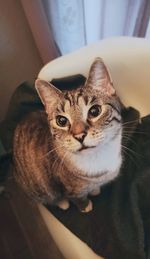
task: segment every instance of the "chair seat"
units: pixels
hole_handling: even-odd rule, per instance
[[[140,111],[142,117],[150,113],[150,103],[149,99],[150,95],[150,40],[144,39],[125,37],[120,37],[118,38],[107,39],[85,47],[80,49],[70,54],[58,58],[52,61],[42,68],[38,76],[39,78],[50,81],[55,78],[62,78],[70,75],[81,74],[87,76],[89,68],[95,57],[102,57],[109,69],[115,87],[121,99],[126,106],[132,106]],[[41,205],[39,205],[40,211],[56,243],[65,257],[69,259],[92,259],[101,258],[97,255],[65,227],[46,209]]]

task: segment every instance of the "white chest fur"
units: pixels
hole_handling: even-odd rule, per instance
[[[83,175],[89,176],[90,177],[99,176],[103,174],[105,173],[103,172],[108,172],[108,174],[106,173],[105,177],[102,177],[105,183],[111,180],[117,176],[121,165],[122,160],[121,155],[121,136],[120,138],[116,138],[107,143],[103,143],[103,145],[100,145],[95,148],[93,148],[81,151],[79,154],[75,154],[72,156],[72,160],[74,164],[74,165],[78,170],[82,171]]]

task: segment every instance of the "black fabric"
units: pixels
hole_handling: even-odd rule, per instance
[[[51,82],[53,85],[61,90],[71,90],[77,88],[79,86],[84,84],[86,79],[83,75],[78,74],[76,75],[75,75],[67,77],[57,79],[53,79]]]
[[[92,198],[94,205],[94,210],[86,215],[81,213],[72,205],[70,209],[65,212],[58,208],[49,208],[52,213],[66,226],[73,232],[90,246],[97,253],[107,258],[122,259],[139,259],[150,258],[150,115],[142,119],[142,123],[137,128],[132,138],[128,148],[131,149],[125,157],[125,161],[124,161],[120,176],[112,183],[102,188],[102,191],[99,197]]]
[[[82,240],[86,242],[96,253],[109,259],[142,259],[146,258],[150,259],[150,136],[150,115],[142,119],[142,123],[138,124],[125,152],[125,156],[123,166],[119,177],[113,182],[102,188],[101,194],[97,197],[91,198],[94,205],[93,211],[87,214],[80,213],[75,206],[71,205],[67,212],[57,208],[47,207],[51,212],[66,226]],[[43,107],[35,91],[33,86],[26,83],[18,87],[13,96],[5,119],[0,125],[0,138],[6,150],[10,152],[12,148],[12,139],[14,130],[18,122],[29,112],[38,109],[42,109]],[[3,178],[9,167],[11,160],[11,154],[0,157],[0,174]],[[135,120],[137,117],[137,112],[134,112],[134,109],[128,109],[123,114],[127,120]],[[78,74],[79,82],[74,75],[70,82],[76,82],[74,87],[84,83],[85,78]],[[66,88],[66,84],[67,78],[65,79],[57,80],[57,86]]]

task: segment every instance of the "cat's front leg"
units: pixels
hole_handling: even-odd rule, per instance
[[[92,211],[93,207],[92,201],[90,200],[86,197],[81,197],[83,198],[79,197],[81,198],[72,198],[71,201],[77,206],[80,211],[84,213],[88,213],[88,212]]]

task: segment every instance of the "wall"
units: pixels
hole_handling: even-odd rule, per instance
[[[7,109],[10,98],[13,92],[18,85],[24,81],[33,81],[36,76],[43,65],[36,47],[23,10],[20,1],[14,0],[9,0],[5,1],[0,1],[0,121],[3,119]]]

